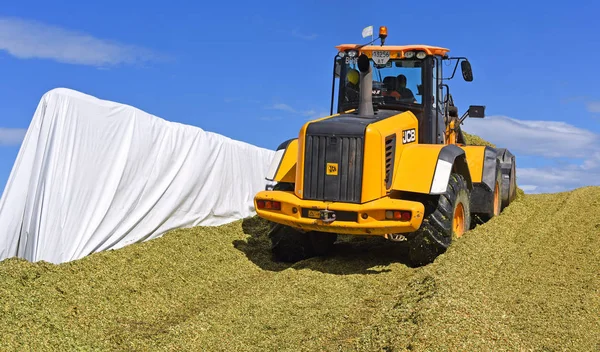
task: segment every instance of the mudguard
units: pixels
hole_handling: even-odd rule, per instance
[[[298,138],[292,138],[280,144],[277,149],[265,178],[270,181],[291,183],[295,182],[296,165],[298,153]]]
[[[493,191],[496,177],[497,165],[497,160],[501,153],[499,153],[497,149],[487,146],[466,146],[461,148],[465,150],[468,163],[472,172],[471,175],[473,183],[481,183],[487,191]]]
[[[397,191],[401,191],[435,195],[445,193],[451,172],[456,172],[464,176],[467,182],[469,189],[472,189],[472,183],[468,165],[466,161],[466,155],[465,151],[455,145],[434,145],[416,144],[405,147],[401,154],[394,178],[392,189]]]
[[[474,187],[471,196],[471,211],[474,213],[493,215],[493,204],[495,184],[500,168],[499,154],[497,149],[487,146],[466,146],[462,148],[466,151],[468,164],[471,166],[471,174]],[[502,196],[502,189],[500,186],[500,192]]]
[[[498,157],[500,160],[500,164],[502,176],[502,208],[504,208],[510,204],[516,197],[516,192],[517,188],[516,181],[516,164],[515,157],[508,149],[504,148],[498,148]]]

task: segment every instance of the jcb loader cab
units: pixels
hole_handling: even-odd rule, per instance
[[[388,30],[381,26],[379,38],[382,45],[343,44],[336,47],[339,51],[334,60],[331,115],[308,122],[301,129],[297,138],[287,140],[279,146],[267,176],[268,180],[276,182],[273,189],[261,191],[254,197],[257,215],[272,222],[271,232],[272,250],[276,260],[293,261],[327,253],[339,234],[382,236],[393,241],[408,241],[410,260],[416,265],[426,264],[445,251],[454,239],[461,236],[475,224],[475,218],[485,221],[500,213],[516,196],[514,156],[507,150],[481,146],[467,146],[460,126],[466,117],[484,118],[484,106],[471,106],[461,118],[453,103],[446,80],[453,79],[460,62],[463,79],[469,82],[473,80],[470,62],[464,57],[449,57],[445,48],[423,45],[389,46],[384,44]],[[455,63],[451,77],[445,77],[442,68],[447,60]],[[337,99],[337,109],[334,115],[333,106]]]

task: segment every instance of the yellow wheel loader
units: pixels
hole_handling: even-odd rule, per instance
[[[291,262],[325,254],[331,249],[339,234],[381,236],[392,241],[404,241],[409,247],[409,260],[416,266],[430,263],[456,239],[475,226],[501,213],[516,197],[515,157],[506,149],[467,145],[460,126],[466,117],[483,118],[485,107],[471,105],[460,118],[446,81],[453,78],[460,62],[463,79],[469,82],[473,80],[471,65],[465,57],[448,57],[448,49],[426,45],[386,46],[387,28],[381,26],[379,36],[368,44],[340,44],[334,62],[331,107],[330,115],[306,123],[300,130],[298,137],[285,141],[278,148],[266,178],[275,185],[255,195],[254,204],[258,215],[272,223],[270,235],[274,260]],[[455,62],[451,77],[444,77],[442,69],[449,62]],[[379,39],[380,45],[372,44]]]

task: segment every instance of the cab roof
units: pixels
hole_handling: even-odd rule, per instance
[[[359,51],[370,57],[373,51],[382,51],[380,50],[390,51],[390,53],[400,53],[395,58],[400,58],[404,57],[404,53],[410,51],[423,51],[430,55],[438,55],[443,56],[451,50],[441,47],[418,44],[414,45],[405,45],[401,46],[395,45],[370,45],[362,47]],[[358,44],[342,44],[335,47],[340,51],[359,48],[361,46]]]

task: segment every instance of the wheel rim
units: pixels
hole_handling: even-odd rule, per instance
[[[495,184],[494,197],[494,215],[498,215],[499,213],[499,204],[500,206],[499,197],[499,187],[498,183]]]
[[[464,219],[465,217],[463,204],[459,203],[455,211],[453,219],[453,232],[455,233],[456,237],[460,237],[463,235],[464,231]]]

